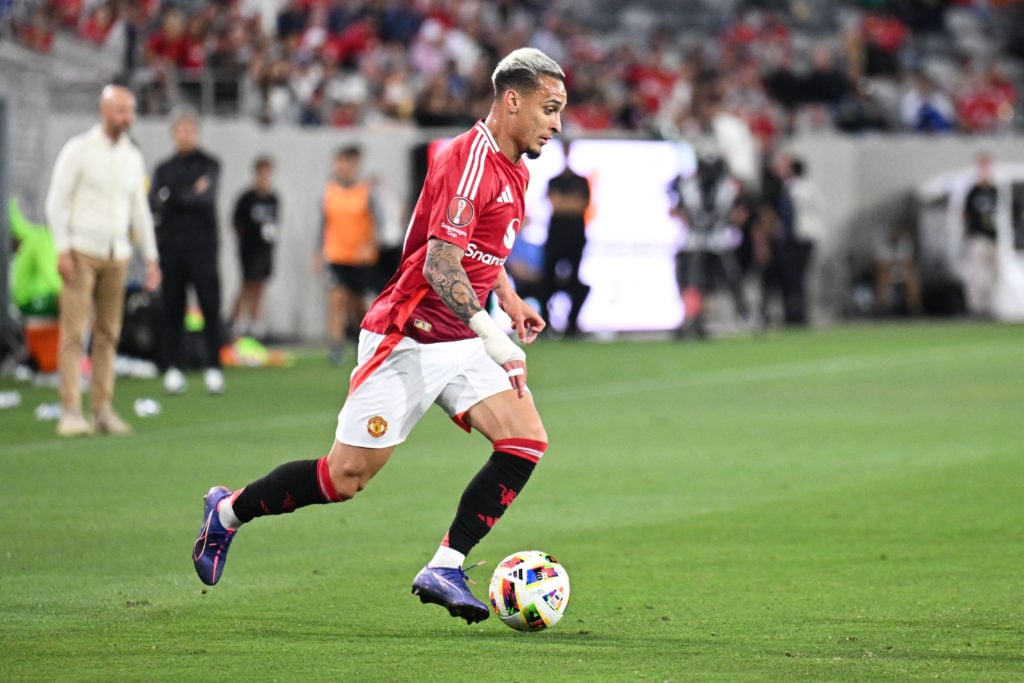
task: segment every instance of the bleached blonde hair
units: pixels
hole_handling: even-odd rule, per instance
[[[564,72],[557,62],[538,49],[526,47],[517,49],[510,53],[499,62],[492,74],[492,79],[495,95],[499,96],[506,91],[512,89],[529,92],[537,88],[541,75],[546,75],[564,81],[566,77]]]

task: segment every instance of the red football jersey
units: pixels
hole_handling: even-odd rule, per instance
[[[457,137],[436,156],[429,168],[406,235],[401,267],[372,305],[362,323],[362,328],[385,335],[394,325],[405,334],[423,343],[460,340],[473,337],[474,333],[450,311],[426,281],[422,273],[429,238],[434,237],[459,246],[465,253],[461,262],[480,302],[485,303],[512,248],[525,213],[525,193],[530,174],[524,162],[513,164],[501,153],[493,136],[483,121],[479,121],[472,129]]]

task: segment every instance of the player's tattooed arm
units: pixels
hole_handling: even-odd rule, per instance
[[[431,238],[428,242],[426,258],[423,273],[427,281],[445,304],[458,317],[466,323],[476,313],[483,309],[461,263],[464,252],[460,247],[436,238]]]

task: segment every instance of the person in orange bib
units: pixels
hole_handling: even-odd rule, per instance
[[[354,145],[340,148],[334,156],[332,177],[325,186],[322,198],[323,221],[320,247],[322,262],[327,265],[329,286],[327,328],[331,360],[336,366],[342,362],[349,328],[357,328],[367,310],[366,296],[372,287],[375,265],[378,259],[378,249],[376,236],[377,206],[372,181],[360,179],[361,149]]]

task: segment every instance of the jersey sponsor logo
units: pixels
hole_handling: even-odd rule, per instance
[[[464,227],[472,221],[475,215],[475,208],[471,200],[462,196],[455,196],[450,201],[446,210],[446,218],[448,223],[452,226],[458,228]]]
[[[387,421],[382,417],[378,415],[370,418],[367,424],[367,430],[370,435],[375,438],[380,438],[386,434],[388,427]]]
[[[503,239],[504,244],[507,249],[511,250],[514,245],[518,229],[520,225],[520,219],[515,218],[510,221]]]
[[[503,266],[507,257],[501,257],[481,251],[476,244],[471,242],[468,246],[464,256],[478,261],[486,265]]]
[[[496,201],[499,203],[511,203],[514,201],[510,190],[510,187],[506,184],[501,192],[498,196]]]

